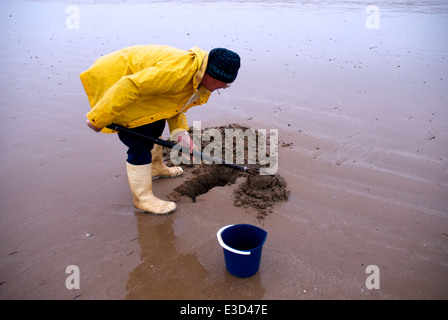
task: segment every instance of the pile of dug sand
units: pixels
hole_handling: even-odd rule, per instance
[[[289,196],[290,191],[286,189],[287,185],[286,180],[278,174],[273,175],[248,175],[246,182],[242,183],[238,189],[234,193],[234,205],[239,206],[252,207],[258,210],[259,214],[258,217],[261,218],[271,212],[272,212],[272,208],[276,202],[283,201],[287,201]]]
[[[285,179],[278,174],[272,175],[263,175],[240,171],[216,164],[206,164],[202,162],[201,164],[179,164],[184,170],[184,179],[183,183],[174,189],[172,193],[168,196],[171,201],[177,202],[184,196],[190,197],[194,203],[196,197],[207,192],[216,186],[224,186],[235,183],[238,177],[245,177],[246,181],[242,183],[233,193],[235,206],[241,206],[254,209],[257,213],[257,218],[262,219],[271,212],[274,205],[280,201],[287,201],[290,192],[287,188],[287,183]],[[205,130],[214,129],[219,130],[224,138],[225,129],[240,129],[244,131],[247,127],[236,124],[230,124],[230,125],[213,128],[208,128],[201,130],[202,134]],[[164,147],[164,158],[167,165],[171,166],[169,158],[170,150]],[[244,165],[251,169],[259,169],[259,164]],[[206,147],[209,142],[202,141],[201,151]],[[234,159],[236,159],[236,142],[233,146]],[[245,159],[247,159],[247,142],[244,149],[245,155]],[[269,140],[267,140],[267,150],[269,150]],[[222,150],[223,157],[226,150]],[[191,128],[190,132],[191,136],[193,131]]]

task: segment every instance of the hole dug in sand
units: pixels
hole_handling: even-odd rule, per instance
[[[207,193],[209,190],[217,186],[224,186],[230,183],[231,184],[235,183],[238,173],[231,169],[215,165],[201,165],[199,168],[192,171],[193,177],[183,182],[180,186],[176,187],[172,193],[168,196],[171,201],[179,201],[182,196],[187,196],[195,202],[197,196]]]
[[[245,177],[246,181],[241,183],[237,189],[233,192],[234,202],[235,206],[255,209],[258,213],[257,218],[262,219],[268,214],[272,212],[272,208],[278,201],[287,201],[290,192],[287,188],[286,180],[278,174],[272,175],[268,175],[250,174],[215,164],[208,164],[202,163],[197,165],[187,164],[181,164],[185,172],[184,177],[185,181],[173,190],[173,192],[167,197],[172,201],[178,202],[184,196],[190,197],[194,203],[197,196],[207,193],[211,189],[217,186],[223,187],[230,184],[234,184],[238,177]],[[223,127],[211,128],[218,130],[224,134],[224,130],[229,128],[246,130],[246,127],[235,124]],[[170,150],[164,150],[165,158],[169,158]],[[256,164],[254,165],[246,165],[250,168],[260,166]],[[171,165],[169,159],[166,160],[167,165]],[[234,154],[236,158],[236,149],[234,145]],[[207,145],[202,144],[202,149]]]

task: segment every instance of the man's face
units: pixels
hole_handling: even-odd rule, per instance
[[[229,87],[230,85],[230,83],[226,83],[216,79],[210,76],[206,73],[205,73],[201,83],[205,88],[211,92],[218,89],[225,89]]]

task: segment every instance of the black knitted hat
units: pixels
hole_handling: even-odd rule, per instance
[[[230,50],[223,48],[216,48],[211,50],[208,57],[208,61],[206,71],[210,76],[216,79],[226,83],[231,83],[236,79],[238,71],[240,67],[240,58],[238,54]]]

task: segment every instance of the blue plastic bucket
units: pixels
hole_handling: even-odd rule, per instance
[[[262,249],[267,237],[267,232],[262,229],[252,225],[246,224],[240,224],[236,225],[229,225],[222,228],[217,232],[217,237],[220,244],[223,248],[225,261],[228,272],[237,277],[243,278],[252,276],[258,272],[261,259]]]

